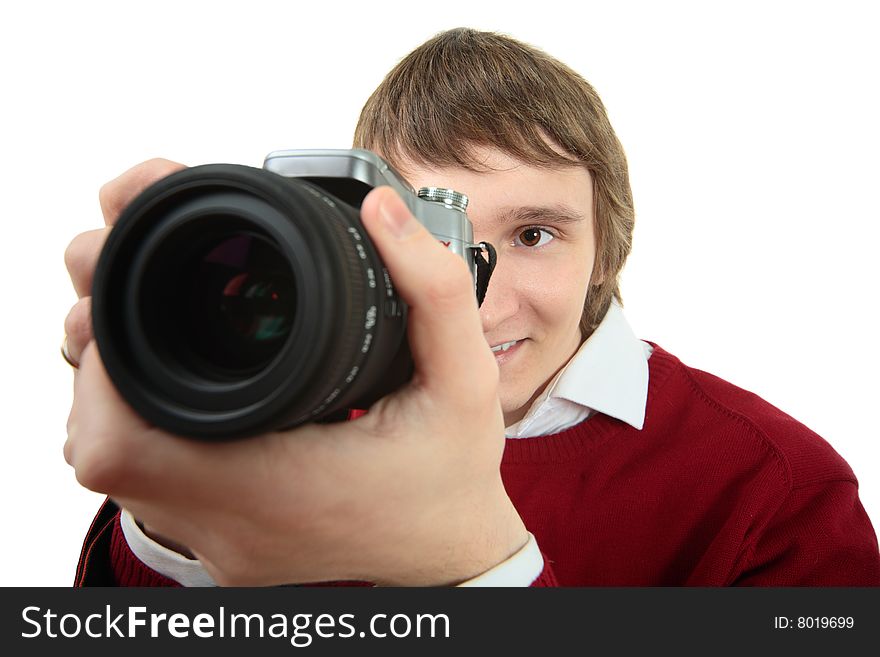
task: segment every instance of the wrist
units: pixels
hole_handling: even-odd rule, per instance
[[[529,533],[526,545],[508,559],[476,577],[461,583],[457,586],[466,587],[530,587],[540,577],[545,568],[544,557],[533,534]]]
[[[372,580],[380,586],[455,586],[477,578],[503,563],[518,553],[528,544],[530,536],[518,513],[505,493],[502,500],[484,513],[456,519],[451,523],[445,523],[445,532],[439,535],[434,531],[435,538],[429,546],[421,550],[416,549],[396,564],[397,568],[388,577]]]

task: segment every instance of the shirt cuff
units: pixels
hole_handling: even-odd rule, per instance
[[[528,532],[528,540],[524,547],[505,561],[486,572],[458,585],[462,587],[529,587],[541,574],[544,568],[544,560],[534,536]]]
[[[198,560],[188,558],[154,541],[143,532],[137,524],[132,514],[124,508],[121,513],[120,523],[123,534],[129,547],[134,555],[147,566],[160,574],[173,580],[186,587],[217,586],[213,580]]]

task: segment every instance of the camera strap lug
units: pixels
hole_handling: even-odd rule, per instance
[[[482,305],[488,288],[489,281],[496,265],[497,257],[494,247],[489,242],[480,242],[480,243],[467,246],[473,251],[474,263],[476,267],[477,274],[476,281],[476,293],[478,305]],[[484,258],[483,251],[488,254],[488,259]]]

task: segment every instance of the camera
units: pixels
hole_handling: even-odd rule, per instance
[[[261,168],[230,164],[209,164],[186,169],[166,177],[145,190],[123,210],[98,259],[93,285],[92,314],[94,335],[107,372],[122,396],[145,420],[172,433],[207,440],[237,438],[314,422],[346,419],[348,409],[364,409],[409,381],[414,367],[406,337],[407,309],[361,222],[359,208],[368,191],[383,184],[394,188],[420,223],[469,265],[479,303],[485,294],[495,257],[491,244],[474,244],[472,226],[466,215],[467,197],[453,190],[426,187],[416,191],[388,163],[370,150],[292,150],[269,153]]]

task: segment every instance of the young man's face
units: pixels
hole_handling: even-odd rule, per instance
[[[492,171],[479,173],[456,167],[429,168],[408,163],[397,163],[403,174],[416,189],[423,186],[451,188],[469,196],[468,216],[474,227],[475,241],[488,241],[497,249],[498,259],[485,300],[480,310],[485,338],[491,347],[514,345],[495,352],[500,374],[500,397],[507,427],[521,419],[533,401],[576,351],[581,343],[580,323],[595,256],[592,183],[590,173],[583,167],[556,169],[539,168],[514,159],[496,149],[477,149],[478,160]]]

